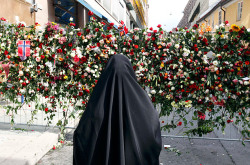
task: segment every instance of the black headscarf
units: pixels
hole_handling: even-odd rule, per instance
[[[129,59],[123,55],[115,55],[110,58],[105,69],[101,75],[97,84],[93,91],[85,111],[74,134],[74,139],[73,164],[76,165],[159,165],[159,156],[161,149],[161,135],[158,114],[147,94],[137,82],[135,74]]]

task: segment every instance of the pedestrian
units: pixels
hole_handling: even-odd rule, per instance
[[[126,56],[118,54],[110,57],[105,69],[101,75],[88,103],[87,107],[74,133],[73,165],[159,165],[159,156],[162,146],[160,126],[158,114],[146,92],[137,82],[136,76],[132,66],[129,60]]]

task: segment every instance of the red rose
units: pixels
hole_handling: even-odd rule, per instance
[[[101,22],[102,25],[107,25],[103,22]]]
[[[181,126],[182,124],[181,120],[177,125],[177,126]]]
[[[45,112],[48,112],[48,108],[45,108]]]
[[[99,28],[95,28],[95,32],[98,32],[99,30]]]
[[[150,30],[153,31],[153,28],[151,26]]]
[[[92,16],[93,14],[92,10],[91,12],[90,10],[88,13],[89,16]]]
[[[198,25],[196,24],[192,26],[194,27],[193,28],[197,29],[198,27]]]
[[[72,47],[72,43],[69,43],[68,46],[71,47]]]
[[[157,30],[152,31],[155,33],[157,33]]]
[[[9,55],[7,54],[9,53],[6,49],[4,53],[5,55]]]
[[[77,35],[80,36],[81,36],[81,32],[78,32]]]
[[[209,41],[205,38],[204,37],[203,42],[207,42]]]
[[[26,86],[26,83],[24,82],[23,81],[22,86]]]
[[[155,97],[152,97],[152,102],[155,102],[156,101]]]
[[[161,24],[160,24],[156,27],[161,28]]]
[[[41,55],[41,59],[44,59],[46,57],[43,55]]]
[[[112,27],[114,26],[114,23],[112,23],[108,24]]]
[[[83,92],[79,92],[79,96],[82,96],[83,94]]]
[[[133,46],[137,49],[138,49],[138,45]]]

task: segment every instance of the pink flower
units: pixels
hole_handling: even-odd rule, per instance
[[[236,79],[234,79],[233,82],[236,83],[239,81]]]
[[[66,42],[66,37],[60,37],[59,39],[59,43],[62,44],[65,42]]]
[[[36,57],[36,61],[39,62],[40,62],[41,58],[40,60],[40,57]]]

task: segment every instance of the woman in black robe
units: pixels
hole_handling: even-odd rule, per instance
[[[161,139],[161,134],[158,114],[147,94],[137,82],[136,76],[129,60],[125,55],[113,55],[109,60],[105,69],[101,75],[97,84],[93,91],[85,111],[74,134],[73,164],[76,165],[159,165],[159,156],[162,144]]]

